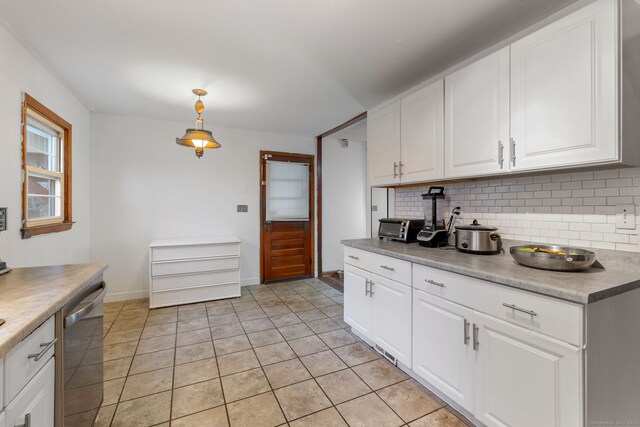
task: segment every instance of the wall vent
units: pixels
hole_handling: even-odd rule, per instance
[[[397,359],[392,355],[377,344],[375,344],[375,350],[384,357],[392,363],[397,366]]]

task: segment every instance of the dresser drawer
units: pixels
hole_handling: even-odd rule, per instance
[[[24,387],[38,372],[54,354],[54,348],[53,344],[45,353],[39,354],[54,340],[55,334],[54,321],[54,317],[52,316],[27,337],[19,343],[5,356],[4,373],[4,401],[5,405],[9,404]],[[34,355],[39,355],[37,362]]]
[[[393,280],[406,285],[411,284],[411,263],[406,261],[383,255],[357,249],[349,247],[345,247],[344,258],[345,263]]]
[[[240,266],[239,257],[224,257],[220,258],[213,258],[205,259],[161,261],[153,262],[151,268],[151,272],[153,277],[168,275],[205,272],[213,271],[239,269]]]
[[[223,284],[199,287],[186,288],[176,290],[152,292],[150,296],[152,306],[157,307],[172,306],[192,303],[200,301],[207,301],[225,298],[241,297],[240,283],[232,283],[230,284]]]
[[[231,283],[240,283],[239,270],[230,270],[226,271],[210,272],[152,277],[152,291],[165,290],[172,290],[206,286],[213,285]]]
[[[184,259],[211,258],[215,257],[240,256],[240,243],[233,243],[219,243],[213,244],[191,245],[172,246],[152,247],[151,254],[151,261],[160,261]]]

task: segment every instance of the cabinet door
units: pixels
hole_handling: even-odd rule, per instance
[[[616,160],[618,155],[617,120],[616,108],[617,90],[616,0],[600,0],[514,43],[511,48],[511,79],[512,84],[511,103],[511,132],[515,147],[515,158],[511,170],[535,169]]]
[[[5,427],[6,425],[5,417],[5,413],[4,411],[0,411],[0,427]]]
[[[582,362],[580,349],[486,315],[475,312],[475,321],[479,329],[476,374],[476,417],[487,426],[552,427],[582,426]]]
[[[368,137],[367,144],[370,184],[374,186],[381,185],[388,185],[400,183],[400,173],[399,169],[400,155],[400,103],[399,101],[377,111],[368,114]]]
[[[474,376],[474,353],[470,339],[473,311],[457,304],[452,303],[418,289],[414,289],[413,298],[413,370],[420,376],[461,406],[473,413]]]
[[[496,173],[508,169],[509,127],[509,46],[498,51],[450,75],[445,78],[445,178],[479,175]]]
[[[410,183],[443,178],[444,122],[444,80],[440,80],[402,99],[401,104],[401,157],[400,178],[402,183]]]
[[[403,284],[375,275],[370,275],[371,302],[372,340],[392,355],[400,362],[409,367],[412,367],[411,352],[411,328],[412,289],[410,285]]]
[[[368,280],[365,272],[349,265],[345,265],[344,278],[344,319],[351,327],[362,335],[367,338],[371,338],[370,323],[370,298],[368,295]]]
[[[30,416],[31,421],[30,426],[47,427],[53,427],[54,423],[54,397],[55,375],[55,364],[53,356],[5,409],[6,415],[6,424],[9,426],[16,426],[25,424],[25,417]]]

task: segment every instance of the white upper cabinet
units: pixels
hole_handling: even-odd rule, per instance
[[[515,147],[515,154],[510,170],[538,169],[618,160],[617,79],[617,33],[615,0],[599,0],[571,14],[512,44],[511,49],[511,133]]]
[[[443,130],[444,122],[444,85],[443,80],[439,80],[426,87],[406,97],[401,100],[401,166],[400,170],[402,183],[414,183],[443,177],[443,166],[444,134]]]
[[[445,77],[445,166],[444,170],[446,178],[494,174],[507,169],[509,132],[509,48],[506,47]]]
[[[368,137],[367,143],[368,147],[368,164],[369,168],[370,184],[374,186],[400,184],[400,102],[397,102],[378,110],[367,115]]]

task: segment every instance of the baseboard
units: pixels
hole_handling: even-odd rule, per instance
[[[149,296],[149,289],[141,289],[143,290],[127,291],[121,292],[107,293],[104,300],[106,302],[112,302],[135,299],[146,298]],[[260,278],[248,278],[241,280],[241,286],[255,285],[260,284]]]
[[[241,279],[241,286],[257,285],[260,284],[260,280],[257,276],[256,278],[251,278]]]

